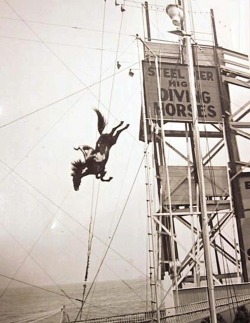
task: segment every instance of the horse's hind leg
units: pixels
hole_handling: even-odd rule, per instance
[[[113,135],[116,130],[121,126],[123,125],[124,121],[122,121],[115,127],[114,127],[110,133],[110,135]]]
[[[113,144],[115,144],[121,132],[122,132],[128,128],[129,126],[129,124],[126,125],[126,126],[116,132],[116,133],[113,137]]]

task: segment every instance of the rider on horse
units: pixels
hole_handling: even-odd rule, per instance
[[[103,116],[99,111],[95,109],[98,117],[98,131],[100,135],[96,143],[95,149],[87,145],[83,145],[73,149],[82,151],[85,160],[83,162],[80,160],[72,163],[72,172],[74,187],[75,190],[78,190],[81,182],[81,178],[88,175],[92,174],[96,176],[96,178],[106,182],[111,181],[112,177],[105,179],[104,177],[106,173],[105,166],[108,160],[109,156],[109,152],[112,146],[116,144],[118,138],[121,132],[128,128],[129,124],[125,125],[123,128],[119,128],[125,123],[122,121],[108,133],[102,133],[106,125],[106,122]]]
[[[85,159],[85,162],[93,160],[97,162],[101,162],[104,161],[105,157],[105,154],[101,154],[100,152],[96,152],[93,148],[87,145],[82,145],[77,148],[73,148],[76,150],[80,150],[82,152]]]

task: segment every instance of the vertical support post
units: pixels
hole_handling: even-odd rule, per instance
[[[219,66],[219,60],[217,50],[215,47],[215,58],[217,66],[219,84],[221,96],[221,100],[222,112],[224,116],[224,128],[227,147],[228,151],[229,161],[230,175],[232,191],[234,209],[235,213],[239,243],[241,260],[242,270],[242,277],[244,282],[248,282],[248,276],[246,260],[246,256],[244,250],[244,241],[242,231],[241,222],[241,218],[244,218],[244,209],[243,205],[241,192],[240,188],[239,179],[236,175],[239,171],[239,167],[236,163],[236,160],[240,160],[236,136],[232,131],[230,125],[230,120],[231,112],[228,85],[223,82],[222,79]],[[218,45],[217,36],[214,15],[212,8],[210,11],[214,41],[216,48]]]
[[[242,232],[242,228],[241,219],[244,218],[244,210],[241,193],[239,181],[239,177],[235,176],[238,173],[239,169],[235,161],[240,160],[239,155],[237,143],[235,134],[232,131],[230,127],[230,119],[229,121],[230,113],[230,106],[227,102],[226,106],[224,102],[225,115],[224,120],[225,134],[228,151],[229,159],[229,164],[231,184],[232,190],[233,202],[236,220],[239,243],[240,247],[240,251],[242,270],[242,277],[244,282],[248,282],[248,274],[247,269],[246,258],[243,235]],[[227,85],[222,83],[222,100],[225,101],[224,96],[228,94],[226,90]]]
[[[191,36],[186,33],[190,29],[187,21],[188,17],[188,12],[186,4],[187,0],[183,0],[183,4],[184,18],[186,44],[188,65],[188,72],[190,88],[190,96],[192,107],[192,122],[194,137],[194,144],[196,164],[197,167],[198,183],[200,195],[200,202],[202,221],[202,227],[204,250],[204,255],[207,275],[208,297],[210,308],[210,319],[212,323],[217,323],[215,298],[212,267],[210,248],[210,242],[209,237],[208,224],[207,209],[203,167],[201,155],[200,139],[198,118],[197,109],[197,104],[196,95],[194,74],[193,59],[191,43]]]
[[[145,11],[146,21],[147,31],[147,35],[148,41],[151,41],[151,34],[150,25],[149,12],[148,7],[148,3],[149,2],[145,1]]]
[[[153,253],[150,256],[150,285],[152,302],[151,303],[152,307],[152,311],[155,311],[156,315],[157,322],[160,323],[160,317],[158,307],[159,300],[158,299],[158,294],[156,277],[157,277],[156,269],[156,265],[157,261],[156,262],[155,242],[154,227],[153,229],[154,224],[153,215],[152,204],[153,198],[152,200],[151,184],[149,170],[149,163],[148,152],[149,144],[148,131],[148,127],[146,115],[146,110],[144,98],[141,91],[142,109],[143,128],[144,132],[144,143],[145,169],[145,173],[147,181],[146,184],[147,207],[147,211],[148,223],[150,232],[148,232],[149,238],[149,253]],[[151,269],[153,272],[153,278],[152,274]],[[136,39],[139,40],[139,38]],[[139,53],[139,47],[138,50]],[[138,46],[138,41],[137,44]],[[141,73],[140,76],[141,78]]]
[[[173,282],[176,287],[178,294],[178,284],[177,273],[176,256],[176,252],[174,238],[174,226],[172,208],[171,203],[170,184],[168,167],[167,162],[166,146],[165,141],[164,127],[162,106],[160,76],[159,71],[158,56],[139,38],[142,42],[151,52],[154,55],[155,59],[156,76],[157,80],[157,88],[159,104],[160,111],[160,115],[161,137],[161,141],[163,153],[163,163],[166,167],[166,174],[168,191],[169,215],[170,224],[171,238],[170,245],[171,243],[171,254],[173,262],[173,273],[174,275]],[[179,304],[179,300],[177,296],[175,305],[178,309]],[[157,313],[159,313],[160,308],[159,307]]]
[[[213,36],[214,40],[214,44],[217,48],[218,46],[218,42],[216,28],[215,22],[214,13],[213,9],[210,9],[210,13],[212,25]]]
[[[177,271],[176,258],[175,248],[174,235],[174,230],[173,217],[171,200],[170,185],[169,172],[167,162],[167,157],[165,140],[164,133],[163,113],[162,109],[161,88],[159,70],[158,60],[158,56],[154,54],[155,56],[155,64],[157,80],[158,97],[160,110],[160,120],[161,132],[161,136],[163,151],[164,161],[164,165],[166,168],[166,173],[168,202],[170,225],[171,238],[170,242],[171,248],[171,254],[173,265],[173,276],[174,276],[173,280],[176,290],[177,297],[175,299],[175,307],[179,308],[178,289]]]

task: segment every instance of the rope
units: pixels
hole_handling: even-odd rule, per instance
[[[16,323],[20,323],[31,322],[31,323],[38,322],[40,321],[56,315],[57,314],[58,314],[62,311],[60,310],[53,310],[55,311],[45,312],[43,313],[38,315],[29,317],[22,320],[17,321]]]
[[[99,98],[95,95],[96,94],[89,89],[94,85],[98,84],[104,80],[108,78],[104,78],[103,80],[96,82],[90,86],[85,85],[83,81],[62,61],[48,45],[48,44],[41,39],[41,38],[19,14],[8,2],[7,0],[4,0],[5,2],[12,10],[21,20],[25,25],[25,26],[31,30],[34,35],[38,38],[49,51],[52,55],[56,57],[65,68],[83,85],[85,86],[85,88],[78,91],[54,102],[44,107],[27,114],[1,126],[0,125],[0,129],[6,126],[22,119],[27,116],[34,114],[34,113],[44,109],[45,108],[50,106],[66,98],[70,97],[75,94],[81,92],[86,89],[90,91],[90,93],[98,100],[99,104],[100,102]],[[112,78],[117,73],[119,73],[119,70],[118,72],[114,72],[111,76]],[[110,114],[110,107],[107,109]],[[120,33],[119,35],[119,40],[120,38]],[[132,66],[134,65],[133,63]]]
[[[88,241],[87,258],[83,288],[81,306],[77,315],[75,319],[75,323],[79,316],[81,320],[82,316],[82,312],[85,302],[84,300],[86,291],[88,276],[90,263],[90,259],[92,246],[94,227],[95,220],[96,216],[96,210],[95,208],[94,220],[93,217],[93,202],[95,182],[93,178],[93,187],[92,192],[91,209],[89,226],[88,235]],[[100,72],[99,75],[99,88],[98,99],[98,103],[100,103],[101,93],[101,87],[102,83],[101,80],[102,76],[103,56],[104,33],[105,24],[106,10],[106,0],[104,3],[103,19],[102,28],[101,50]],[[100,184],[98,181],[98,190],[96,203],[96,207],[99,195],[99,193]],[[99,111],[99,107],[98,105],[98,109]]]
[[[62,294],[58,292],[52,291],[43,287],[38,286],[21,280],[16,279],[12,277],[2,274],[0,274],[0,277],[2,277],[10,280],[13,281],[26,285],[31,287],[45,291],[49,293],[50,293],[64,297],[70,298],[67,296],[64,295],[66,294]],[[73,300],[77,300],[77,299],[70,297]]]
[[[212,188],[213,196],[217,196],[216,191],[216,187],[215,183],[216,183],[215,173],[212,164],[212,158],[210,155],[210,150],[208,138],[207,136],[206,139],[207,155],[209,158],[209,163],[210,167],[209,169],[211,186]],[[223,257],[222,258],[223,269],[224,273],[229,272],[229,267],[228,260]],[[219,226],[219,233],[220,245],[223,252],[225,252],[224,246],[221,234],[221,230]],[[233,299],[233,294],[235,295],[236,292],[233,286],[234,293],[228,286],[227,291],[228,297],[231,297],[232,301]],[[217,260],[218,270],[219,272],[220,268],[219,266],[220,264],[220,260],[219,262],[216,246],[215,244],[214,248],[215,256]],[[199,79],[196,83],[198,85],[198,89],[201,94],[202,92],[202,85]],[[195,49],[197,57],[198,57],[198,48],[200,48],[196,43]],[[206,134],[207,132],[207,126],[205,122],[203,126]],[[218,212],[216,212],[217,219],[217,223],[219,223],[219,221]],[[203,99],[202,95],[200,96],[201,102],[203,105]],[[203,117],[203,121],[207,121],[205,119],[207,118]],[[198,66],[198,72],[200,69],[199,64]],[[210,223],[210,227],[214,224]],[[217,203],[218,207],[219,203]],[[232,283],[232,279],[231,277],[231,281]],[[231,311],[230,314],[231,316]]]
[[[29,23],[39,24],[49,26],[61,27],[66,28],[78,30],[89,31],[98,33],[102,33],[103,32],[97,29],[88,28],[81,26],[73,26],[60,24],[44,22],[40,21],[31,20],[14,18],[0,16],[0,19],[8,20],[19,21]],[[118,35],[118,33],[116,32],[109,31],[105,31],[105,33],[110,34]],[[125,36],[130,36],[134,37],[130,34],[123,33],[120,35]],[[26,40],[28,39],[23,39]]]
[[[87,228],[80,222],[71,215],[70,214],[70,213],[63,209],[55,202],[38,189],[21,175],[14,170],[13,173],[30,187],[36,192],[43,197],[48,201],[54,206],[58,208],[67,216],[73,221],[81,227],[88,231],[88,228]],[[144,274],[140,269],[135,266],[130,262],[121,254],[114,249],[110,247],[111,250],[128,263],[141,274],[145,275]],[[96,235],[94,233],[94,237],[100,242],[105,245],[107,244],[100,238]],[[0,163],[2,163],[6,168],[11,169],[5,162],[0,159]]]
[[[92,289],[100,271],[106,257],[109,250],[110,250],[111,244],[112,243],[118,228],[122,218],[124,214],[125,209],[134,186],[137,178],[144,159],[144,155],[138,167],[138,168],[133,182],[128,195],[122,211],[115,228],[112,236],[110,240],[106,250],[100,264],[92,282],[89,289],[87,294],[85,298],[85,302],[86,301]]]
[[[82,299],[81,306],[77,315],[75,319],[75,323],[80,314],[80,320],[82,317],[82,313],[83,307],[85,303],[84,301],[87,284],[89,270],[90,262],[91,251],[92,247],[93,233],[92,223],[93,219],[92,214],[91,215],[89,226],[89,233],[88,242],[87,257],[87,261],[85,270],[85,274],[83,288]]]
[[[1,129],[10,125],[25,118],[43,110],[49,108],[57,103],[58,103],[77,94],[89,89],[90,88],[100,83],[100,81],[96,81],[89,85],[61,98],[50,103],[42,107],[36,109],[31,112],[24,115],[4,124],[0,125],[0,129]],[[136,62],[123,69],[118,70],[116,73],[117,74],[121,73],[129,69],[138,64],[138,62]],[[101,82],[105,81],[113,77],[113,72],[112,74],[102,79]],[[104,108],[107,110],[107,109],[105,106]]]
[[[14,274],[12,278],[8,283],[6,287],[5,287],[0,295],[0,299],[2,298],[10,285],[13,279],[15,279],[15,278],[21,269],[28,258],[29,256],[49,278],[63,293],[70,301],[71,299],[67,294],[55,281],[43,268],[39,263],[31,254],[32,250],[34,249],[38,242],[41,238],[44,233],[47,229],[51,222],[53,218],[56,214],[58,212],[58,208],[55,214],[52,213],[52,217],[50,218],[48,223],[33,244],[29,251],[25,249],[15,237],[2,225],[4,228],[18,244],[18,245],[22,247],[22,248],[26,253],[26,255],[17,269]],[[61,204],[64,202],[68,195],[68,193],[63,200]]]
[[[99,82],[100,80],[99,87],[98,100],[100,104],[101,90],[101,83],[102,85],[101,80],[102,73],[103,61],[103,53],[104,37],[105,20],[106,14],[106,0],[104,3],[103,23],[102,24],[102,31],[101,48],[101,56],[100,67]],[[98,108],[99,110],[99,107]]]
[[[123,12],[122,12],[120,25],[119,30],[117,45],[115,61],[114,66],[113,76],[112,81],[110,97],[108,112],[108,121],[109,119],[109,118],[111,107],[113,93],[114,83],[116,72],[115,74],[116,68],[116,64],[118,56],[118,53],[120,41],[121,32],[123,20]]]
[[[93,236],[93,229],[91,225],[93,220],[92,215],[91,216],[89,230],[89,237],[88,246],[87,261],[83,289],[82,304],[80,309],[76,317],[75,321],[75,323],[79,316],[79,315],[82,316],[82,311],[83,307],[88,295],[87,295],[85,299],[86,288],[86,284],[88,276],[89,264],[90,262],[91,248]],[[118,56],[119,46],[123,19],[123,15],[122,13],[121,23],[120,21],[119,35],[117,45],[114,69],[112,80],[111,92],[109,105],[108,112],[108,118],[109,120],[110,111],[111,107],[112,97],[114,87],[114,83],[116,72],[116,63]],[[100,103],[101,90],[101,86],[102,62],[103,55],[101,55],[100,73],[99,92],[99,100],[98,100]],[[104,35],[105,15],[106,3],[105,1],[104,10],[103,20],[102,35],[102,48],[103,46]],[[100,182],[98,186],[98,191],[96,203],[96,210],[97,208],[98,198],[99,196]],[[93,287],[93,283],[92,282],[91,288]],[[95,213],[95,218],[96,216],[96,211]]]

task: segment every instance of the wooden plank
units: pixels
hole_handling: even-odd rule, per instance
[[[222,78],[223,82],[225,82],[236,85],[241,86],[246,88],[250,88],[250,83],[240,80],[237,79],[232,77],[226,76],[223,75]]]
[[[227,273],[223,274],[215,274],[215,277],[218,279],[233,278],[238,277],[238,274],[236,273]],[[194,276],[188,276],[182,281],[187,282],[194,282]],[[202,276],[199,278],[203,281],[205,281],[207,279],[206,276]]]
[[[229,67],[224,65],[220,65],[220,68],[225,71],[236,75],[237,76],[239,76],[245,78],[250,79],[250,73],[240,71]]]
[[[249,69],[249,65],[243,64],[235,61],[224,59],[224,63],[225,63],[237,66],[242,68]]]
[[[230,122],[230,126],[231,125],[237,128],[250,128],[250,122]]]
[[[218,49],[222,50],[223,54],[226,55],[224,54],[239,58],[245,60],[249,60],[249,56],[245,54],[230,50],[225,48],[219,47]]]
[[[171,130],[165,130],[164,133],[165,136],[168,137],[186,137],[186,133],[185,131]],[[223,134],[222,132],[210,131],[206,131],[208,132],[201,131],[200,133],[200,137],[220,138],[223,138]]]

